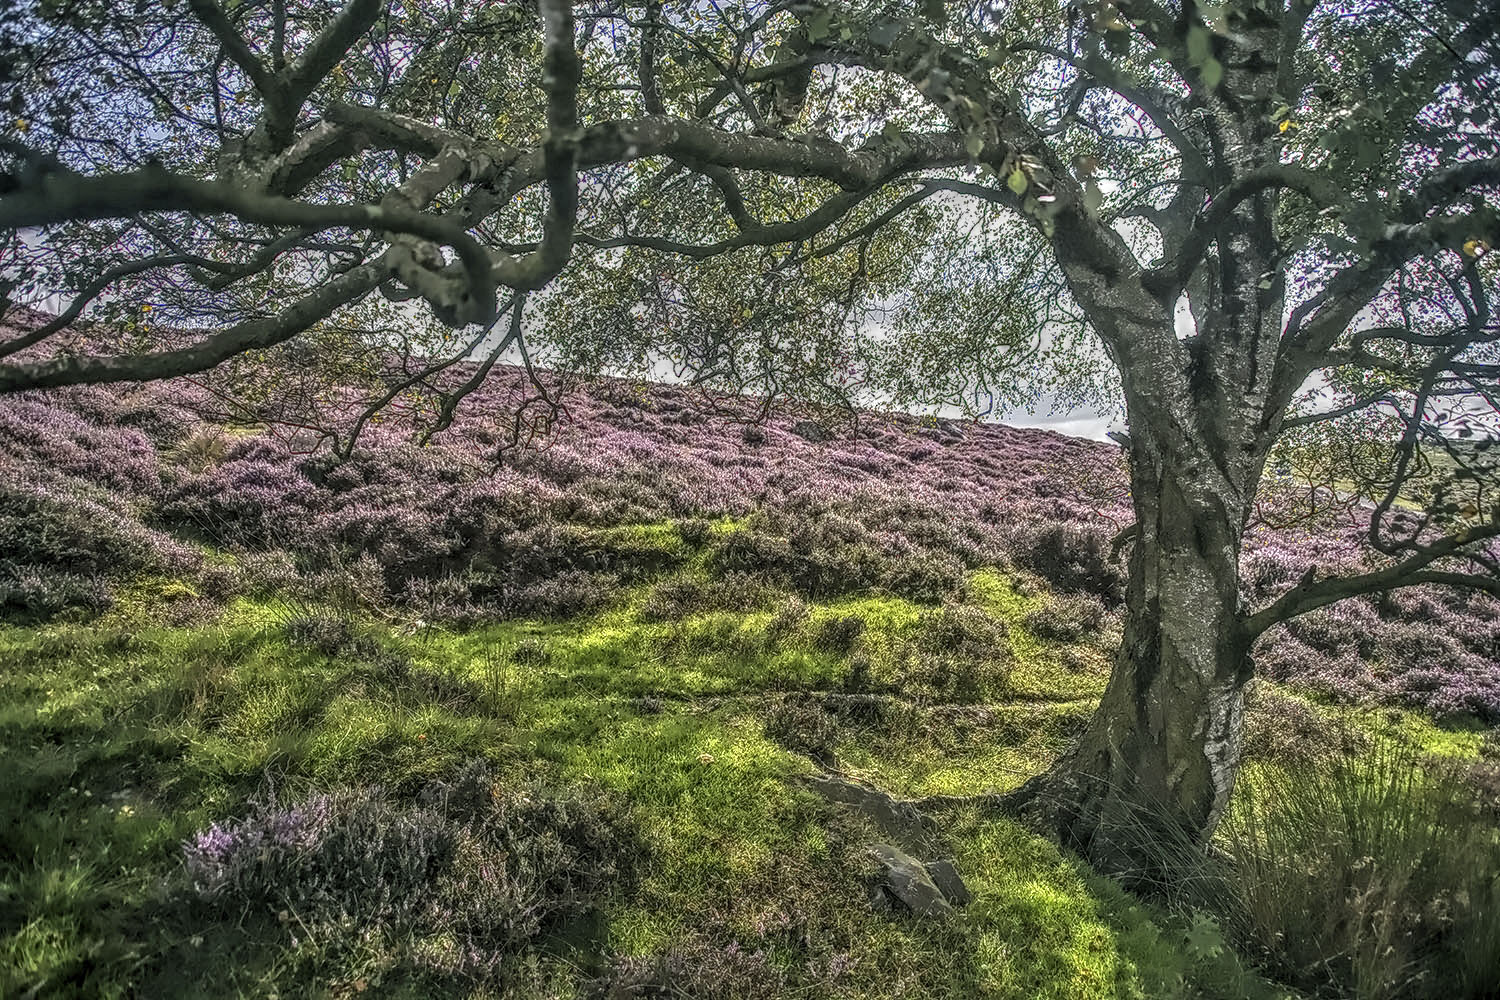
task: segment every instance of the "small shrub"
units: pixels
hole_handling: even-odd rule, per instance
[[[343,650],[344,654],[361,661],[348,677],[355,693],[368,697],[372,688],[396,703],[404,703],[410,700],[440,704],[455,709],[467,709],[484,701],[488,692],[481,686],[447,672],[417,669],[412,659],[403,653],[387,649],[371,636],[357,636]]]
[[[712,535],[712,522],[702,518],[690,518],[674,522],[675,529],[685,544],[692,548],[700,548]]]
[[[971,605],[950,604],[923,616],[920,626],[922,645],[931,651],[977,659],[994,657],[999,650],[1008,650],[1007,636],[1008,630],[1005,622],[991,615],[982,608]]]
[[[81,486],[58,480],[48,483],[12,482],[0,479],[0,564],[46,567],[73,574],[106,574],[116,577],[157,569],[165,564],[166,539],[149,530],[114,501]]]
[[[417,577],[405,581],[399,598],[400,602],[410,608],[427,621],[472,622],[483,614],[470,599],[479,577],[471,573],[451,573],[432,577]]]
[[[793,555],[786,567],[793,587],[812,598],[824,599],[867,590],[880,583],[887,560],[871,541],[866,530],[860,524],[835,516],[828,516],[820,519],[794,521],[790,527],[788,543]]]
[[[767,626],[767,640],[773,644],[781,643],[802,627],[809,617],[809,607],[800,597],[790,596],[774,612]]]
[[[765,731],[768,738],[787,749],[810,757],[823,766],[833,766],[836,760],[835,749],[841,737],[839,720],[819,703],[803,699],[784,699],[773,704],[766,714]]]
[[[847,671],[843,677],[841,683],[843,690],[850,693],[864,693],[870,691],[874,685],[873,670],[873,665],[869,656],[857,651],[850,659]]]
[[[977,607],[966,605],[949,605],[925,615],[920,625],[916,645],[906,652],[903,686],[923,690],[940,699],[963,703],[972,703],[1001,695],[1008,690],[1013,664],[1005,623]]]
[[[967,574],[961,562],[949,556],[931,553],[901,557],[885,571],[881,585],[886,592],[920,603],[935,604],[964,595]]]
[[[388,603],[387,581],[384,568],[371,553],[363,553],[350,562],[335,551],[325,557],[329,564],[304,583],[304,590],[341,609],[376,608]]]
[[[578,570],[565,570],[550,578],[524,586],[510,594],[504,604],[505,610],[513,616],[563,620],[598,611],[613,602],[619,590],[619,580],[614,574],[589,572]]]
[[[188,571],[196,559],[178,542],[144,526],[130,504],[118,495],[47,471],[30,478],[12,478],[8,471],[0,477],[0,613],[10,610],[45,618],[74,606],[97,612],[112,604],[111,587],[116,582],[163,570]]]
[[[710,580],[687,577],[674,578],[664,581],[653,588],[642,608],[643,620],[658,622],[678,621],[691,615],[714,611],[745,611],[764,604],[770,590],[760,578],[747,573],[732,572]]]
[[[787,539],[772,534],[755,525],[748,525],[742,529],[720,536],[714,544],[708,560],[708,570],[715,575],[723,575],[733,572],[751,573],[760,576],[773,584],[790,582],[790,568],[797,562]]]
[[[231,910],[291,910],[315,924],[336,926],[348,919],[367,924],[415,919],[437,876],[452,863],[456,832],[429,810],[402,810],[385,801],[377,788],[313,796],[295,805],[262,804],[241,821],[213,825],[187,842],[184,847],[190,884],[201,897]]]
[[[510,656],[511,663],[524,666],[544,666],[551,660],[551,651],[543,640],[534,636],[528,636],[517,642],[511,651]]]
[[[176,628],[192,628],[201,627],[219,619],[223,609],[215,601],[200,597],[175,601],[169,604],[165,611],[165,618],[168,624]]]
[[[903,672],[902,687],[911,690],[919,690],[940,701],[967,704],[983,702],[990,693],[999,694],[1008,683],[1010,672],[1008,665],[995,663],[993,685],[989,676],[991,662],[921,652],[914,655]]]
[[[15,611],[27,616],[48,618],[68,608],[76,607],[96,612],[107,610],[114,603],[107,584],[101,577],[79,575],[31,565],[17,565],[0,562],[0,612]]]
[[[356,636],[353,621],[345,614],[319,609],[301,607],[288,612],[281,620],[281,627],[288,642],[294,646],[311,648],[331,658],[350,650]]]
[[[199,592],[207,599],[218,601],[226,601],[243,593],[245,588],[245,578],[242,569],[236,564],[205,562],[198,569],[195,580]]]
[[[245,552],[237,564],[239,576],[243,586],[247,592],[260,595],[298,592],[303,577],[290,553],[279,549],[266,551]]]
[[[1107,612],[1101,600],[1093,594],[1084,593],[1051,597],[1040,606],[1027,613],[1024,620],[1027,630],[1037,637],[1045,640],[1063,642],[1077,642],[1098,631],[1104,623]]]
[[[1492,759],[1479,759],[1468,766],[1466,773],[1466,778],[1480,807],[1494,819],[1500,819],[1500,761]]]
[[[1093,593],[1113,607],[1123,599],[1124,576],[1110,558],[1110,536],[1103,528],[1070,522],[1057,522],[1048,524],[1017,542],[1011,555],[1020,566],[1031,571],[1063,591]]]
[[[812,443],[822,443],[830,440],[833,436],[831,431],[823,424],[813,419],[803,419],[792,423],[788,429],[794,434]]]
[[[1249,700],[1242,750],[1248,758],[1288,764],[1318,760],[1332,753],[1346,754],[1358,752],[1369,743],[1363,731],[1355,727],[1339,724],[1304,700],[1283,695],[1267,690],[1255,690]]]
[[[558,789],[534,782],[501,787],[486,762],[466,765],[451,781],[429,785],[412,804],[392,801],[378,787],[321,793],[293,805],[261,801],[243,819],[212,825],[183,844],[188,878],[193,895],[230,921],[265,912],[279,913],[291,933],[312,932],[325,942],[349,946],[379,935],[395,946],[414,937],[453,936],[463,945],[459,957],[469,973],[494,971],[493,953],[516,949],[565,919],[589,911],[605,891],[631,881],[633,849],[624,813],[611,797],[579,789]]]
[[[768,586],[792,588],[808,598],[825,599],[867,590],[880,584],[889,562],[865,528],[854,520],[831,514],[820,517],[792,516],[754,520],[739,530],[723,535],[713,544],[708,561],[709,571],[718,577],[736,572],[759,576]]]
[[[221,464],[226,456],[226,438],[223,428],[215,425],[200,425],[170,448],[166,457],[171,461],[195,473],[202,473]]]
[[[667,580],[653,587],[642,607],[640,614],[642,619],[649,622],[665,622],[676,621],[705,609],[708,604],[708,583],[699,579],[688,577]]]
[[[861,616],[853,614],[843,614],[830,616],[819,620],[813,628],[812,643],[817,649],[838,655],[848,655],[866,630],[866,623]]]

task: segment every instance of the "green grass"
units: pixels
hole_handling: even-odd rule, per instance
[[[462,633],[429,627],[412,633],[369,618],[359,628],[410,667],[394,681],[362,657],[292,647],[277,622],[288,610],[276,601],[236,601],[218,623],[185,629],[146,624],[146,608],[170,583],[145,589],[98,623],[0,628],[0,996],[352,996],[361,981],[388,995],[429,996],[421,978],[371,952],[329,958],[253,914],[243,924],[194,922],[182,901],[181,841],[215,821],[243,814],[246,801],[272,787],[284,798],[319,788],[377,783],[406,796],[477,755],[507,774],[597,785],[628,801],[641,843],[638,884],[615,892],[596,921],[558,934],[513,960],[511,996],[584,996],[604,957],[661,954],[691,940],[744,944],[790,970],[838,953],[852,965],[809,995],[838,997],[1071,998],[1280,996],[1196,926],[1132,899],[1051,844],[1007,821],[960,809],[943,835],[976,900],[949,923],[870,912],[862,848],[878,835],[830,808],[798,781],[816,765],[767,738],[767,708],[788,696],[839,689],[849,681],[849,656],[815,648],[804,635],[829,616],[860,615],[874,686],[885,691],[904,682],[897,659],[930,610],[892,598],[859,598],[813,608],[803,633],[769,641],[770,611],[707,614],[664,626],[638,620],[639,593],[619,610],[565,624],[509,623]],[[980,687],[980,701],[950,706],[935,697],[896,698],[884,722],[838,730],[840,764],[899,794],[964,793],[1008,787],[1044,766],[1086,716],[1103,683],[1093,650],[1068,651],[1028,636],[1020,622],[1033,603],[1000,574],[980,573],[971,582],[972,599],[1008,624],[1014,669],[1006,686]],[[677,545],[673,532],[641,530],[637,539]]]

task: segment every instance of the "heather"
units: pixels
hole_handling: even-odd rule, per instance
[[[464,419],[423,448],[391,423],[369,426],[347,461],[284,435],[206,428],[187,407],[213,408],[194,387],[135,389],[114,400],[102,388],[8,399],[0,408],[0,447],[17,476],[7,484],[0,529],[9,539],[1,568],[10,605],[49,612],[71,603],[100,605],[109,579],[181,562],[172,536],[211,546],[233,564],[207,567],[220,591],[319,580],[310,591],[356,575],[364,597],[385,608],[417,609],[428,620],[556,619],[602,611],[639,583],[693,588],[679,574],[696,566],[719,588],[786,590],[815,601],[874,591],[936,605],[962,595],[966,573],[983,566],[1010,566],[1035,575],[1062,595],[1088,595],[1113,608],[1124,587],[1112,540],[1130,520],[1117,448],[1042,431],[869,414],[818,423],[796,412],[754,424],[750,405],[702,398],[681,390],[604,382],[569,395],[560,425],[528,447],[511,447],[507,412],[517,397],[511,374],[465,402]],[[1500,719],[1500,601],[1451,589],[1420,587],[1315,611],[1268,635],[1256,650],[1259,673],[1335,703],[1410,705],[1440,716]],[[1332,513],[1282,530],[1255,525],[1243,560],[1245,597],[1256,606],[1293,585],[1307,572],[1331,573],[1361,566],[1360,528],[1347,514]],[[84,552],[64,539],[87,521],[101,524],[96,551]],[[59,529],[24,528],[40,504]],[[51,569],[59,575],[50,591],[37,578]]]
[[[756,424],[738,404],[607,382],[567,395],[568,417],[530,448],[507,447],[507,376],[469,402],[454,429],[423,447],[389,422],[370,427],[346,461],[294,434],[225,420],[190,386],[27,395],[0,401],[0,534],[0,782],[0,992],[44,996],[347,995],[517,997],[1243,997],[1343,991],[1363,997],[1484,995],[1486,915],[1494,898],[1495,735],[1500,707],[1496,602],[1429,587],[1333,606],[1268,635],[1255,650],[1262,681],[1248,716],[1246,780],[1201,893],[1128,894],[1049,841],[980,805],[1050,764],[1089,719],[1120,637],[1117,535],[1126,522],[1115,447],[997,425],[789,412]],[[817,797],[806,780],[830,768],[929,808],[933,853],[960,871],[974,899],[947,922],[871,908],[871,823]],[[1356,534],[1336,520],[1298,530],[1257,527],[1245,563],[1246,599],[1260,603],[1308,571],[1357,564]],[[1324,879],[1301,896],[1287,871],[1315,871]],[[1381,768],[1365,765],[1371,746],[1392,747]]]

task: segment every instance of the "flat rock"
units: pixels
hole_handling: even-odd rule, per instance
[[[874,844],[867,849],[883,870],[879,888],[897,899],[916,915],[922,917],[946,917],[953,913],[953,905],[935,883],[926,866],[898,848],[888,844]]]
[[[925,844],[929,838],[926,819],[913,802],[896,799],[879,790],[825,773],[808,779],[812,788],[829,801],[850,805],[871,821],[886,835],[909,849]]]
[[[972,901],[972,895],[951,861],[939,860],[939,861],[925,863],[924,867],[933,884],[939,889],[948,902],[957,907],[963,907]]]
[[[799,436],[810,442],[818,443],[830,440],[832,436],[828,429],[816,421],[803,419],[796,422],[789,427],[790,432]]]

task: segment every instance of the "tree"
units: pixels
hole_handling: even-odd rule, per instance
[[[61,314],[0,346],[0,391],[209,373],[233,359],[294,345],[363,373],[368,416],[409,393],[428,398],[424,430],[440,429],[505,350],[548,350],[554,363],[597,370],[675,365],[683,377],[721,388],[832,401],[974,402],[1051,389],[1115,391],[1124,406],[1133,511],[1124,641],[1100,708],[1073,751],[1011,801],[1039,808],[1065,839],[1108,868],[1135,865],[1143,821],[1197,841],[1209,835],[1234,786],[1253,641],[1272,624],[1347,597],[1423,582],[1500,592],[1499,521],[1484,444],[1462,441],[1500,398],[1500,329],[1493,320],[1500,156],[1494,128],[1498,18],[1491,4],[1389,0],[1023,0],[1007,5],[923,0],[913,11],[861,0],[541,1],[251,0],[119,5],[42,0],[6,14],[0,227],[10,231],[9,299],[71,290]],[[1392,430],[1367,436],[1370,569],[1354,577],[1307,578],[1262,609],[1242,607],[1237,567],[1245,527],[1276,449],[1353,422]],[[48,346],[89,307],[129,334],[112,348],[66,351]],[[1415,478],[1434,479],[1423,509],[1409,507]],[[420,323],[405,303],[419,303],[445,326]]]

